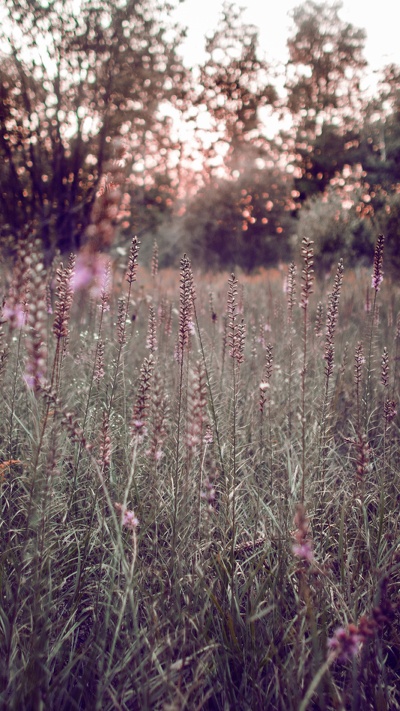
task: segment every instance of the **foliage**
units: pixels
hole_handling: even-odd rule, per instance
[[[331,188],[323,195],[317,195],[306,201],[300,212],[296,228],[299,238],[306,236],[314,242],[314,257],[316,269],[320,275],[329,272],[338,261],[340,257],[344,259],[346,266],[353,266],[357,263],[372,259],[373,250],[373,235],[372,228],[368,219],[362,219],[356,211],[354,206],[345,208],[343,204],[343,195]]]
[[[154,239],[159,243],[161,264],[176,264],[184,244],[204,266],[221,267],[239,265],[245,270],[291,258],[290,239],[297,216],[299,233],[310,223],[319,250],[316,255],[317,270],[325,270],[335,262],[342,248],[347,264],[372,253],[371,223],[387,232],[387,246],[394,271],[398,270],[397,198],[400,182],[400,69],[394,64],[384,68],[375,96],[364,96],[361,82],[366,65],[363,53],[366,32],[341,19],[341,2],[323,3],[307,0],[293,10],[293,28],[288,40],[289,59],[284,78],[261,54],[257,28],[244,22],[242,10],[226,1],[218,26],[205,40],[206,59],[201,66],[185,68],[178,52],[184,31],[171,23],[170,14],[178,0],[117,0],[34,0],[4,0],[4,21],[0,30],[0,246],[14,247],[38,233],[45,244],[49,262],[57,247],[64,253],[95,237],[106,249],[105,231],[119,232],[119,244],[134,233],[142,237],[149,256]],[[267,116],[289,119],[274,140],[267,138]],[[103,212],[96,210],[96,199],[108,188],[112,194]],[[338,205],[332,191],[358,205],[349,211]],[[323,256],[321,247],[332,252]]]
[[[102,0],[98,3],[81,0],[78,13],[74,3],[64,0],[31,3],[24,0],[5,0],[6,13],[0,30],[3,53],[0,64],[0,133],[1,227],[4,234],[11,233],[14,237],[37,229],[48,246],[57,243],[62,250],[77,246],[90,220],[90,214],[101,177],[111,156],[111,139],[129,135],[129,147],[134,163],[143,171],[156,152],[158,164],[162,164],[169,144],[168,123],[157,113],[161,101],[178,101],[182,96],[184,71],[175,51],[181,35],[160,23],[161,8],[157,0],[138,3],[134,0],[118,3]]]
[[[286,85],[288,92],[288,108],[295,116],[306,115],[305,126],[315,125],[319,116],[331,118],[338,114],[350,118],[357,105],[359,90],[360,72],[366,66],[363,51],[366,34],[364,30],[356,28],[350,23],[344,22],[339,16],[341,1],[328,4],[307,0],[294,10],[292,15],[296,32],[288,41],[289,57],[288,69],[294,68],[294,73],[290,72]]]
[[[376,211],[374,220],[380,231],[383,231],[386,237],[386,249],[388,265],[388,270],[397,277],[400,272],[400,194],[396,193],[386,197],[381,209]]]
[[[365,183],[370,192],[374,208],[378,209],[384,204],[386,195],[395,191],[400,179],[400,69],[397,65],[388,65],[383,72],[376,97],[369,101],[366,106],[360,132],[359,161],[363,166],[366,174]]]
[[[221,20],[216,31],[207,39],[206,46],[207,60],[200,69],[199,92],[194,101],[194,105],[206,108],[208,116],[212,122],[211,130],[218,136],[207,151],[209,158],[215,157],[219,145],[225,148],[225,166],[231,172],[246,169],[250,156],[256,157],[264,154],[268,145],[263,135],[259,111],[266,106],[273,107],[277,102],[277,92],[271,81],[271,72],[268,63],[259,56],[258,33],[255,27],[243,23],[241,18],[242,10],[237,9],[234,4],[225,3]]]
[[[294,127],[290,134],[293,144],[294,163],[298,173],[296,184],[303,200],[314,193],[323,191],[336,173],[340,173],[343,166],[354,162],[354,152],[350,150],[358,138],[361,104],[360,79],[366,63],[363,54],[365,32],[342,20],[339,15],[341,3],[323,4],[308,0],[293,11],[295,34],[288,38],[289,59],[287,67],[286,89],[288,93],[287,107],[294,120]]]
[[[294,179],[295,186],[299,193],[299,201],[304,201],[309,197],[323,193],[328,189],[334,178],[341,174],[344,168],[359,162],[360,158],[359,150],[354,149],[358,144],[358,135],[354,130],[344,131],[335,125],[324,122],[317,132],[311,144],[301,141],[296,147],[296,166],[299,170],[300,175]]]
[[[271,265],[288,257],[290,236],[292,227],[290,213],[292,203],[289,178],[279,169],[252,170],[248,168],[237,180],[222,179],[213,181],[198,192],[194,199],[187,207],[187,212],[183,219],[183,233],[188,235],[187,242],[188,250],[205,266],[211,266],[215,268],[234,268],[236,264],[246,271],[250,271],[261,265]]]
[[[92,253],[93,281],[83,283],[83,254],[46,272],[38,242],[21,251],[13,273],[2,272],[5,301],[0,326],[0,373],[3,416],[0,423],[0,705],[5,709],[157,709],[270,709],[274,711],[399,708],[399,457],[398,375],[400,294],[398,286],[384,278],[384,239],[380,237],[375,252],[372,290],[370,271],[344,274],[342,264],[326,290],[313,283],[313,252],[311,240],[304,239],[301,287],[293,264],[287,279],[277,270],[239,279],[218,274],[212,281],[194,275],[187,255],[182,260],[180,274],[147,273],[137,265],[138,243],[133,239],[126,264],[114,264],[115,281],[103,255]]]

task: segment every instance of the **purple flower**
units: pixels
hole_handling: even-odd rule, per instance
[[[127,528],[133,532],[139,524],[139,522],[135,514],[132,510],[129,510],[124,506],[116,502],[114,506],[117,512],[121,514],[122,526]]]
[[[21,328],[25,325],[26,319],[26,315],[22,305],[18,304],[12,307],[7,304],[6,303],[3,309],[2,314],[5,320],[9,321],[12,327]]]
[[[109,261],[105,255],[99,254],[94,254],[90,255],[83,253],[77,257],[74,274],[71,285],[74,292],[85,289],[90,289],[90,293],[93,298],[101,296],[104,291],[104,286],[107,281]]]
[[[374,274],[373,273],[371,282],[372,288],[376,290],[374,291],[379,291],[380,289],[380,285],[383,281],[383,277],[382,273],[376,273],[378,274]]]
[[[357,626],[353,624],[349,624],[347,628],[339,627],[328,641],[328,648],[333,654],[336,659],[341,662],[345,662],[348,661],[356,656],[359,650],[363,638],[359,633]]]
[[[133,530],[138,526],[139,522],[133,511],[127,510],[123,513],[123,518],[122,525],[125,527],[131,530]]]
[[[308,562],[312,562],[314,559],[314,557],[310,541],[306,541],[300,544],[296,544],[292,546],[292,551],[295,556],[299,558]]]

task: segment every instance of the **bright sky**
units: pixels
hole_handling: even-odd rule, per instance
[[[399,38],[400,18],[400,0],[343,0],[343,6],[339,16],[344,20],[350,22],[359,28],[365,29],[367,33],[365,56],[372,70],[376,70],[392,61],[400,65],[400,42]],[[290,33],[291,22],[290,11],[295,7],[301,4],[301,0],[238,0],[237,4],[245,9],[244,20],[257,26],[260,31],[260,47],[270,62],[283,62],[287,59],[286,48],[286,40]],[[187,64],[201,63],[204,58],[204,35],[216,28],[224,0],[184,0],[174,15],[178,21],[189,28],[187,37],[182,50]]]

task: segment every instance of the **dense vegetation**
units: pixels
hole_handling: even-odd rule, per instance
[[[124,152],[125,162],[120,198],[112,209],[120,218],[121,244],[132,234],[140,234],[148,257],[155,236],[159,244],[161,264],[176,263],[184,249],[196,256],[196,262],[224,269],[239,265],[250,271],[259,264],[273,264],[297,254],[303,233],[302,215],[306,212],[315,246],[316,268],[325,272],[343,255],[347,266],[371,259],[376,232],[384,231],[390,264],[397,273],[400,267],[399,228],[400,67],[385,66],[373,96],[362,87],[368,70],[364,55],[365,31],[341,20],[340,3],[326,4],[308,0],[293,11],[293,31],[288,39],[289,61],[277,72],[261,55],[256,28],[243,23],[240,10],[226,3],[219,26],[206,41],[206,58],[202,66],[186,67],[179,52],[183,31],[173,23],[174,2],[115,0],[4,0],[0,37],[0,238],[10,248],[35,234],[45,241],[49,261],[58,246],[64,252],[80,247],[89,224],[95,199],[110,160]],[[269,137],[268,117],[285,119],[274,138]],[[326,215],[320,229],[320,213]]]
[[[2,284],[0,468],[0,708],[10,710],[138,709],[276,709],[282,711],[400,709],[399,546],[399,416],[400,296],[398,284],[383,276],[383,238],[378,238],[373,268],[344,273],[341,261],[327,287],[314,280],[312,243],[304,238],[300,264],[250,277],[220,274],[211,280],[194,272],[187,256],[182,257],[180,274],[158,270],[157,248],[153,249],[152,272],[138,269],[138,241],[111,265],[105,255],[93,249],[45,268],[41,243],[20,247],[13,273],[4,271]]]

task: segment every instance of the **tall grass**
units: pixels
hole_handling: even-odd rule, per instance
[[[112,273],[105,259],[82,281],[78,259],[44,269],[39,243],[20,255],[13,271],[3,267],[3,310],[0,337],[1,418],[0,425],[0,627],[0,709],[163,709],[269,709],[283,711],[314,709],[400,709],[399,544],[400,459],[398,370],[400,291],[396,283],[382,277],[382,249],[375,258],[373,307],[365,328],[364,295],[371,277],[365,270],[344,274],[341,264],[327,287],[313,281],[311,242],[304,240],[300,304],[295,299],[295,266],[254,277],[197,274],[185,255],[179,276],[160,272],[154,247],[151,273],[137,266],[139,244],[134,239],[126,264],[115,262]],[[327,305],[324,333],[323,303]]]

